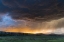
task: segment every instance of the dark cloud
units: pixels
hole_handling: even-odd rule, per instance
[[[60,34],[64,33],[64,0],[0,0],[0,30],[6,31],[10,32],[8,31],[13,32],[20,32],[29,33],[27,32],[32,33],[43,33],[48,34],[53,33]],[[27,20],[31,20],[32,21],[27,21]]]
[[[41,20],[45,21],[49,20],[58,19],[64,17],[64,0],[2,0],[2,4],[0,5],[1,7],[0,8],[0,12],[1,10],[6,11],[6,10],[11,13],[9,14],[15,19],[25,19],[25,18],[30,20],[30,19],[39,21],[38,20],[42,21]]]

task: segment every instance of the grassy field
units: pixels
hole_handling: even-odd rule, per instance
[[[64,37],[62,36],[0,36],[0,42],[64,42]]]
[[[62,37],[57,38],[59,37],[55,37],[51,36],[53,37],[49,36],[45,37],[47,36],[1,36],[0,38],[0,42],[64,42],[64,38]]]

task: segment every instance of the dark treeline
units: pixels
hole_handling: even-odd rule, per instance
[[[51,34],[47,35],[43,34],[34,34],[24,33],[20,33],[10,32],[6,32],[0,31],[0,36],[64,36],[64,35],[63,35]]]
[[[22,36],[22,35],[29,35],[29,34],[26,33],[15,33],[15,32],[2,32],[2,31],[0,31],[0,36]],[[30,35],[31,35],[31,34]]]

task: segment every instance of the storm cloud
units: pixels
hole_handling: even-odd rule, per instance
[[[45,21],[47,21],[57,19],[64,17],[64,0],[2,0],[2,4],[6,7],[5,9],[1,9],[5,11],[6,10],[10,12],[10,17],[11,15],[13,19],[22,19],[33,20],[42,21],[40,20]],[[3,7],[3,6],[2,5],[2,7]],[[9,8],[7,8],[7,7],[8,7]]]
[[[63,34],[64,33],[63,29],[64,31],[63,27],[64,29],[64,0],[0,0],[0,26],[1,30],[9,32],[17,32],[32,33],[41,33],[48,34],[52,33],[59,34]],[[5,30],[2,29],[3,27],[4,29]],[[60,29],[60,33],[59,31]]]

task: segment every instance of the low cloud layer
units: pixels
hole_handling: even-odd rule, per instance
[[[31,33],[35,34],[38,33],[51,34],[63,34],[64,33],[63,29],[64,31],[64,18],[59,19],[50,21],[46,22],[48,21],[42,22],[34,21],[20,20],[15,20],[11,18],[8,14],[8,12],[6,15],[2,15],[1,19],[2,17],[2,21],[0,23],[0,31],[13,32],[19,32],[23,33],[21,32],[26,33]],[[3,19],[3,17],[4,17],[4,18]]]

